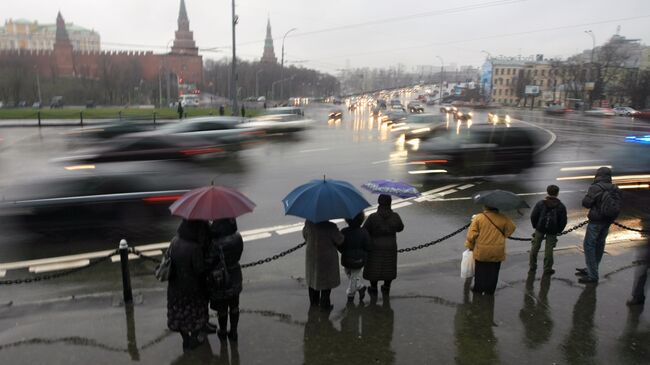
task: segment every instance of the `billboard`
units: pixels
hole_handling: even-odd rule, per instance
[[[540,92],[540,87],[536,85],[526,85],[525,88],[525,94],[528,95],[538,95]]]

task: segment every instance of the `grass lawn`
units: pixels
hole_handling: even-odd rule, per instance
[[[138,109],[136,108],[101,107],[97,108],[82,108],[42,109],[40,111],[41,119],[79,119],[82,112],[84,119],[116,119],[121,117],[125,119],[153,119],[154,112],[156,115],[156,119],[178,119],[178,114],[175,109],[166,108],[158,109]],[[0,120],[5,119],[37,119],[39,110],[30,108],[5,108],[0,110]],[[185,108],[186,117],[191,117],[213,115],[218,115],[218,109],[212,108]],[[251,109],[246,111],[247,116],[255,116],[259,114],[259,110]],[[227,107],[224,115],[230,115],[230,111]]]

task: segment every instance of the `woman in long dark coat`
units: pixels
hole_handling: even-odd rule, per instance
[[[306,283],[309,289],[310,304],[313,306],[318,305],[323,309],[327,310],[332,309],[330,298],[331,290],[340,284],[340,278],[339,259],[337,247],[342,244],[344,237],[334,223],[327,221],[316,223],[307,220],[303,229],[303,237],[306,243]]]
[[[206,270],[204,254],[204,246],[209,227],[206,221],[183,220],[170,244],[169,253],[171,260],[171,273],[168,284],[167,299],[167,321],[168,327],[171,331],[180,332],[183,339],[183,349],[188,350],[196,347],[205,341],[205,330],[208,320],[208,302],[205,285],[205,276]]]
[[[368,256],[363,275],[365,279],[370,281],[371,285],[367,292],[373,294],[377,294],[377,286],[379,281],[385,281],[381,288],[383,293],[388,294],[390,290],[392,280],[396,279],[397,267],[397,250],[396,233],[403,231],[404,225],[399,215],[391,210],[391,206],[392,198],[388,195],[381,194],[378,199],[379,206],[377,212],[371,214],[367,219],[363,226],[368,232],[372,239]]]
[[[221,340],[225,340],[226,336],[232,341],[237,341],[238,337],[237,329],[239,318],[239,297],[242,290],[242,284],[243,280],[241,267],[239,263],[243,250],[243,240],[237,229],[236,219],[232,218],[225,218],[213,222],[211,227],[212,239],[207,255],[206,260],[208,267],[208,290],[211,309],[217,311],[219,328],[217,334]],[[216,282],[215,277],[224,264],[228,275],[220,285]],[[227,325],[230,317],[230,331],[227,331]]]

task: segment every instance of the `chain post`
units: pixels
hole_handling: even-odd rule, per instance
[[[123,290],[123,296],[125,305],[133,303],[132,291],[130,277],[128,261],[129,249],[127,241],[124,239],[122,239],[119,244],[119,250],[121,267]]]

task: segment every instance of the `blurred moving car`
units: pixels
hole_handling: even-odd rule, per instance
[[[594,109],[584,111],[585,115],[601,117],[606,117],[615,116],[616,114],[613,109],[607,108],[592,108]]]
[[[60,231],[101,228],[109,228],[124,233],[136,231],[157,224],[160,220],[170,216],[168,206],[194,184],[198,185],[190,175],[179,174],[177,165],[171,168],[175,173],[152,172],[159,167],[152,168],[151,163],[130,165],[120,164],[104,164],[102,168],[91,165],[82,165],[54,166],[54,170],[45,171],[43,176],[32,176],[7,188],[2,191],[3,199],[0,203],[0,222],[14,224],[32,232],[55,230]]]
[[[395,104],[390,106],[390,107],[385,114],[388,120],[394,122],[404,119],[408,116],[407,112],[401,104]]]
[[[511,119],[507,111],[503,110],[498,110],[496,111],[492,111],[488,112],[488,123],[495,124],[493,125],[500,124],[504,124],[508,125],[511,123]]]
[[[204,117],[187,118],[181,121],[176,121],[166,124],[154,131],[124,135],[127,137],[140,137],[159,136],[182,137],[193,137],[219,145],[240,145],[252,141],[258,137],[263,136],[264,132],[252,126],[243,124],[247,120],[243,117],[225,116],[208,116]]]
[[[328,119],[331,120],[341,120],[342,118],[342,112],[340,111],[333,111],[328,114]]]
[[[650,120],[650,109],[648,109],[641,111],[637,111],[633,116],[634,118]]]
[[[107,139],[116,137],[125,134],[141,132],[152,130],[154,127],[149,121],[145,122],[140,122],[132,120],[112,120],[101,124],[94,124],[88,127],[74,129],[66,133],[67,136],[72,137],[80,137],[94,139]]]
[[[244,128],[251,128],[255,130],[263,132],[266,135],[288,133],[299,132],[304,130],[313,126],[314,120],[310,119],[306,119],[300,115],[294,114],[274,114],[270,115],[264,115],[250,119],[246,122],[242,123],[239,127]],[[338,111],[339,119],[342,117],[342,113]]]
[[[516,173],[533,166],[535,146],[533,130],[522,127],[513,127],[509,128],[503,125],[476,124],[471,128],[458,129],[454,128],[446,129],[439,128],[436,136],[419,143],[418,148],[409,152],[408,156],[409,164],[420,167],[408,172],[412,174],[441,173],[474,176],[495,174]]]
[[[472,119],[474,113],[465,111],[458,110],[452,115],[454,115],[454,119],[458,121],[467,121]]]
[[[297,115],[304,116],[304,109],[299,107],[277,107],[275,108],[270,108],[266,109],[265,114],[265,115],[284,114],[293,114]]]
[[[52,161],[63,163],[85,163],[89,164],[111,162],[170,160],[181,160],[204,156],[214,157],[226,154],[229,146],[221,145],[216,145],[208,141],[192,136],[156,135],[151,136],[132,134],[105,141],[85,150],[80,150],[69,156],[58,158]]]
[[[545,113],[551,115],[559,115],[567,113],[569,109],[560,104],[556,104],[546,107],[544,110]]]
[[[442,104],[440,107],[440,111],[441,113],[454,114],[456,113],[458,109],[450,104]]]
[[[633,115],[638,111],[630,107],[622,107],[618,106],[620,107],[616,107],[613,109],[617,116],[635,116]]]
[[[420,102],[416,101],[412,101],[407,104],[407,108],[410,113],[423,113],[424,111],[424,107]]]

